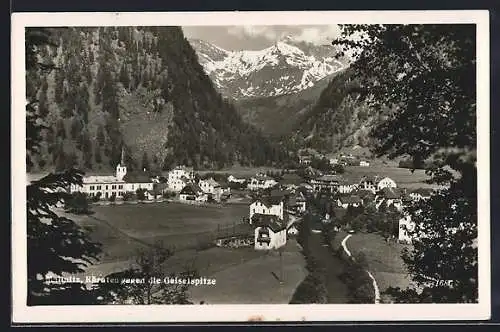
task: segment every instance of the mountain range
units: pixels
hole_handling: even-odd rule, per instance
[[[226,97],[235,100],[253,98],[270,97],[293,94],[313,87],[317,83],[342,69],[346,66],[347,59],[336,60],[337,48],[331,45],[315,45],[311,43],[296,41],[291,36],[286,36],[265,49],[259,50],[249,50],[231,51],[225,50],[211,43],[197,39],[190,39],[189,41],[197,53],[199,61],[214,83],[215,87]]]

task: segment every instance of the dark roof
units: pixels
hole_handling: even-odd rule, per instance
[[[362,203],[362,199],[359,196],[353,195],[349,196],[341,197],[339,198],[342,203],[354,204],[355,203]]]
[[[387,187],[380,190],[380,195],[387,199],[398,199],[402,197],[403,193],[397,188],[396,188]]]
[[[342,176],[334,174],[329,174],[331,175],[324,175],[316,179],[317,181],[330,182],[344,182],[345,180]]]
[[[365,182],[363,181],[375,183],[379,180],[381,179],[380,176],[373,174],[367,174],[361,178],[360,182]]]
[[[370,197],[374,196],[373,192],[369,190],[361,189],[360,189],[355,192],[356,195],[362,198]]]
[[[287,196],[289,196],[291,194],[290,191],[286,190],[277,189],[273,189],[272,191],[271,189],[270,196],[272,197],[281,198]]]
[[[196,184],[190,183],[191,184],[187,184],[181,191],[180,194],[192,194],[196,195],[203,192],[202,191],[201,188]]]
[[[252,217],[252,222],[255,227],[266,227],[270,228],[273,232],[277,232],[286,229],[286,224],[280,222],[278,216],[261,214],[256,213]]]
[[[132,172],[127,172],[123,179],[125,182],[132,183],[150,183],[151,181],[151,177],[149,173],[144,171],[130,171]]]
[[[273,205],[278,205],[283,201],[283,197],[269,196],[262,196],[264,197],[257,198],[253,200],[252,199],[252,203],[258,201],[262,202],[265,206],[270,207]]]

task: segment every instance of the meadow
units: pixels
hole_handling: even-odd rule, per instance
[[[248,205],[229,205],[224,207],[208,206],[194,206],[177,203],[153,203],[145,205],[141,205],[93,206],[94,215],[82,219],[78,222],[90,231],[92,239],[103,244],[104,257],[100,261],[107,262],[129,258],[139,248],[156,244],[161,242],[164,247],[178,251],[197,247],[205,242],[220,236],[250,231],[248,225],[242,224],[240,220],[248,214]]]
[[[411,285],[411,281],[406,269],[405,265],[401,257],[402,252],[406,245],[393,242],[385,242],[381,235],[374,233],[365,233],[359,232],[352,235],[346,242],[347,247],[355,258],[361,253],[365,255],[369,270],[377,281],[382,296],[382,301],[388,301],[388,298],[382,294],[389,287],[400,287],[404,289]],[[342,232],[338,232],[333,241],[332,246],[335,248],[341,248],[341,242],[348,233]]]
[[[235,204],[222,207],[194,206],[177,203],[153,203],[145,205],[93,206],[94,214],[90,216],[72,218],[89,231],[93,240],[102,243],[103,255],[98,263],[87,268],[85,272],[77,275],[81,277],[88,275],[105,275],[123,270],[134,265],[139,250],[147,248],[158,241],[162,241],[165,247],[174,249],[173,254],[161,267],[164,274],[177,274],[190,269],[195,269],[201,276],[216,278],[217,286],[199,286],[190,288],[190,296],[195,303],[202,301],[210,303],[288,303],[297,285],[302,281],[306,274],[303,257],[294,241],[288,242],[283,254],[285,282],[281,285],[274,277],[279,274],[280,259],[277,253],[256,250],[252,247],[240,248],[225,248],[210,246],[200,247],[200,242],[204,244],[218,236],[246,233],[251,234],[252,230],[249,225],[240,223],[242,217],[248,214],[248,205]]]

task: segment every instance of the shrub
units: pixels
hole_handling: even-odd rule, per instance
[[[77,193],[72,194],[70,198],[71,199],[66,200],[65,203],[65,211],[76,214],[89,214],[90,212],[89,203],[86,194],[79,192],[75,192]]]

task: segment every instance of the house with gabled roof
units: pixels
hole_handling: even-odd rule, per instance
[[[197,184],[191,183],[189,183],[180,191],[179,196],[179,200],[184,201],[191,201],[206,202],[208,199],[208,195],[205,193],[203,191]]]
[[[278,249],[286,244],[287,236],[287,229],[286,224],[275,215],[270,215],[257,213],[252,216],[251,222],[254,227],[254,246],[256,250],[265,250]]]
[[[414,201],[418,201],[424,199],[429,199],[434,191],[433,189],[429,188],[418,188],[413,190],[409,193],[409,197]]]
[[[392,205],[398,210],[401,211],[403,207],[403,203],[404,191],[398,188],[390,187],[385,187],[378,191],[375,199],[377,203],[377,209],[381,204],[385,204],[388,207]]]
[[[389,177],[385,177],[381,179],[380,179],[377,184],[377,189],[380,190],[384,188],[396,188],[397,186],[396,182],[390,178]]]
[[[327,175],[323,175],[312,180],[310,182],[313,188],[313,190],[318,192],[323,191],[333,192],[337,191],[338,188],[341,182],[342,184],[345,180],[341,175],[333,174],[329,174]]]
[[[213,199],[216,201],[220,201],[223,193],[224,191],[221,185],[211,177],[207,179],[201,179],[198,183],[198,184],[202,191],[208,195],[208,197]]]
[[[374,193],[376,192],[378,183],[380,179],[379,175],[375,175],[371,174],[372,175],[366,175],[362,177],[359,183],[359,189],[368,190]]]
[[[302,191],[297,191],[295,194],[290,197],[288,205],[291,210],[295,210],[296,212],[303,213],[306,211],[307,205],[307,200],[305,196]]]
[[[350,206],[355,207],[359,207],[363,204],[363,200],[358,196],[354,195],[349,195],[347,196],[342,196],[337,199],[337,205],[342,208],[346,209]]]
[[[278,182],[273,178],[263,174],[257,174],[257,175],[251,178],[247,186],[248,190],[260,190],[272,188],[278,184]]]
[[[167,182],[170,190],[175,192],[179,192],[190,182],[194,180],[194,173],[193,168],[184,166],[178,166],[168,172]]]
[[[264,196],[254,199],[250,205],[250,210],[249,215],[250,223],[252,222],[252,218],[254,214],[258,214],[271,215],[277,216],[280,220],[284,220],[284,201],[283,197]]]

